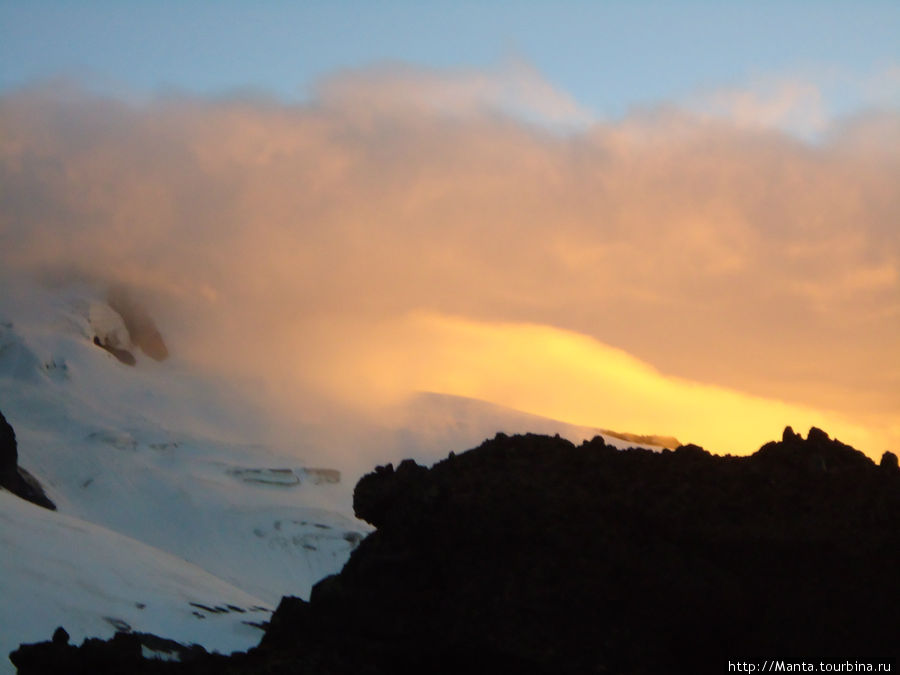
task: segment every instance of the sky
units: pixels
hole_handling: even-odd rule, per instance
[[[220,95],[239,90],[256,90],[290,101],[307,99],[320,79],[341,70],[363,68],[378,64],[413,64],[424,68],[490,70],[509,61],[525,62],[595,118],[619,118],[634,107],[688,99],[731,88],[770,87],[775,80],[802,78],[823,89],[829,111],[843,112],[873,101],[897,103],[897,30],[900,25],[900,9],[895,2],[708,2],[402,2],[134,2],[127,0],[85,2],[3,1],[0,6],[0,87],[6,90],[41,78],[77,77],[97,87],[147,93],[172,88],[205,95]],[[890,91],[862,91],[893,73]]]
[[[898,3],[801,2],[455,3],[5,2],[0,2],[0,255],[5,276],[75,277],[128,286],[154,308],[177,356],[199,368],[260,381],[259,391],[288,414],[336,404],[375,413],[418,389],[468,396],[577,424],[675,436],[721,451],[747,453],[785,427],[819,426],[873,454],[900,449],[900,19]]]

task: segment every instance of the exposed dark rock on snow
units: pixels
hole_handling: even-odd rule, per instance
[[[101,340],[100,336],[94,336],[93,340],[93,344],[102,348],[111,354],[122,363],[126,365],[133,366],[136,364],[136,360],[133,354],[129,351],[116,346],[105,340]]]
[[[133,366],[137,363],[132,348],[138,348],[153,359],[160,361],[168,357],[168,349],[155,323],[145,309],[125,287],[114,287],[108,292],[107,303],[92,303],[90,310],[90,322],[94,334],[93,343],[109,352],[124,364]]]
[[[601,428],[601,433],[605,435],[639,445],[652,445],[664,448],[675,449],[681,445],[677,438],[670,436],[655,434],[636,434],[628,432],[618,432]]]
[[[22,467],[18,466],[18,451],[16,437],[13,429],[0,411],[0,486],[8,490],[21,498],[48,509],[55,510],[56,506],[46,495],[38,480]]]
[[[182,668],[189,668],[192,664],[210,657],[206,650],[197,645],[186,646],[148,633],[130,632],[118,632],[111,640],[87,639],[78,647],[68,644],[70,635],[60,626],[54,633],[52,641],[33,645],[22,645],[12,660],[20,671],[42,673],[66,673],[82,675],[121,675],[129,673],[153,672],[155,667],[169,663],[177,664]]]
[[[805,440],[787,429],[781,442],[769,443],[750,458],[716,457],[693,445],[659,453],[642,450],[616,451],[599,439],[577,446],[557,437],[502,435],[427,469],[410,462],[379,468],[359,481],[353,498],[357,514],[379,528],[359,544],[341,573],[316,584],[309,602],[284,597],[257,649],[230,657],[203,655],[184,665],[144,661],[129,663],[128,672],[267,673],[727,673],[729,661],[858,659],[864,661],[895,659],[900,608],[900,471],[887,455],[879,465],[814,428]],[[57,645],[45,643],[20,649],[12,657],[22,673],[78,672],[66,668],[76,657],[50,662]],[[113,653],[125,638],[118,636],[106,646]]]
[[[16,437],[13,429],[0,411],[0,484],[5,485],[16,472],[18,458]]]
[[[140,348],[145,354],[158,361],[166,359],[169,354],[168,349],[154,321],[143,306],[132,295],[128,290],[122,287],[113,287],[108,294],[108,302],[111,308],[121,316],[134,345]]]

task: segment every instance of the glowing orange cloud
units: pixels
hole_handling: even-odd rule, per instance
[[[777,434],[787,423],[803,431],[812,426],[828,429],[836,437],[862,448],[895,447],[900,439],[898,428],[883,418],[878,425],[862,424],[836,412],[828,412],[665,375],[628,354],[578,334],[547,326],[476,321],[421,312],[391,324],[382,324],[353,345],[345,344],[330,355],[327,368],[318,373],[323,386],[361,406],[402,398],[408,391],[430,391],[476,398],[582,426],[602,428],[612,422],[639,433],[663,432],[700,444],[716,452],[742,454],[754,450]]]
[[[267,100],[162,99],[137,105],[73,90],[26,89],[0,97],[0,269],[6,274],[74,275],[133,288],[154,316],[176,361],[260,384],[245,390],[275,400],[290,417],[333,399],[377,405],[419,388],[462,394],[576,422],[631,431],[669,434],[724,450],[747,451],[788,423],[800,428],[814,423],[874,454],[896,446],[900,421],[900,115],[889,111],[846,121],[815,147],[759,127],[659,109],[564,134],[550,132],[483,107],[509,94],[490,79],[462,89],[465,101],[453,106],[444,87],[423,84],[423,74],[355,74],[332,81],[308,104],[290,106]],[[569,110],[566,96],[549,95],[528,72],[521,74],[514,105],[544,97],[551,112]],[[411,105],[423,94],[440,105]]]

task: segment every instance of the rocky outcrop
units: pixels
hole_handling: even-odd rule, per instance
[[[154,321],[142,304],[138,302],[126,288],[117,286],[110,289],[108,296],[109,306],[121,316],[133,344],[141,349],[145,354],[158,361],[166,359],[170,353]]]
[[[93,335],[92,341],[96,345],[104,349],[125,365],[134,366],[136,362],[133,349],[138,348],[153,359],[159,361],[166,359],[170,353],[154,321],[142,304],[137,301],[129,290],[121,286],[114,286],[109,291],[106,303],[92,302],[89,309],[89,321]]]
[[[17,466],[18,458],[16,437],[13,429],[0,411],[0,484],[5,486],[13,477],[17,472]]]
[[[78,647],[69,644],[69,634],[60,626],[54,633],[50,642],[33,645],[23,645],[16,653],[15,663],[21,672],[64,672],[73,675],[116,675],[158,672],[158,668],[168,663],[177,663],[181,669],[210,660],[211,656],[199,645],[186,646],[148,633],[119,632],[108,641],[92,638],[87,639]]]
[[[359,544],[341,573],[315,585],[310,601],[283,598],[258,648],[230,657],[207,656],[187,665],[141,662],[134,672],[329,673],[728,673],[728,664],[768,659],[885,661],[894,656],[900,612],[900,471],[888,456],[879,465],[814,428],[805,440],[787,429],[782,439],[745,458],[713,456],[697,446],[682,446],[673,451],[613,450],[599,438],[578,446],[557,437],[500,435],[469,452],[451,456],[429,469],[408,461],[379,468],[359,481],[353,498],[356,513],[379,528]],[[23,648],[12,657],[22,673],[68,671],[31,667]],[[50,642],[27,653],[53,650]]]
[[[0,411],[0,487],[4,488],[21,498],[48,509],[55,510],[56,506],[46,495],[38,480],[22,467],[18,466],[18,450],[16,437],[13,429]]]
[[[134,356],[129,350],[120,348],[105,339],[102,339],[98,336],[94,336],[93,340],[93,344],[102,348],[111,354],[120,362],[128,366],[132,366],[136,365],[136,360]]]

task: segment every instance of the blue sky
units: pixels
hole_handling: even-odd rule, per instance
[[[0,1],[0,89],[10,89],[38,79],[66,76],[100,87],[144,93],[173,88],[195,93],[220,95],[243,89],[258,90],[289,100],[306,97],[312,84],[336,70],[399,62],[429,68],[493,68],[511,59],[530,64],[545,79],[598,118],[620,117],[633,107],[674,100],[679,101],[721,89],[772,86],[772,81],[804,79],[819,86],[829,108],[840,113],[873,103],[897,103],[896,73],[900,59],[900,2],[353,2],[127,2]]]

